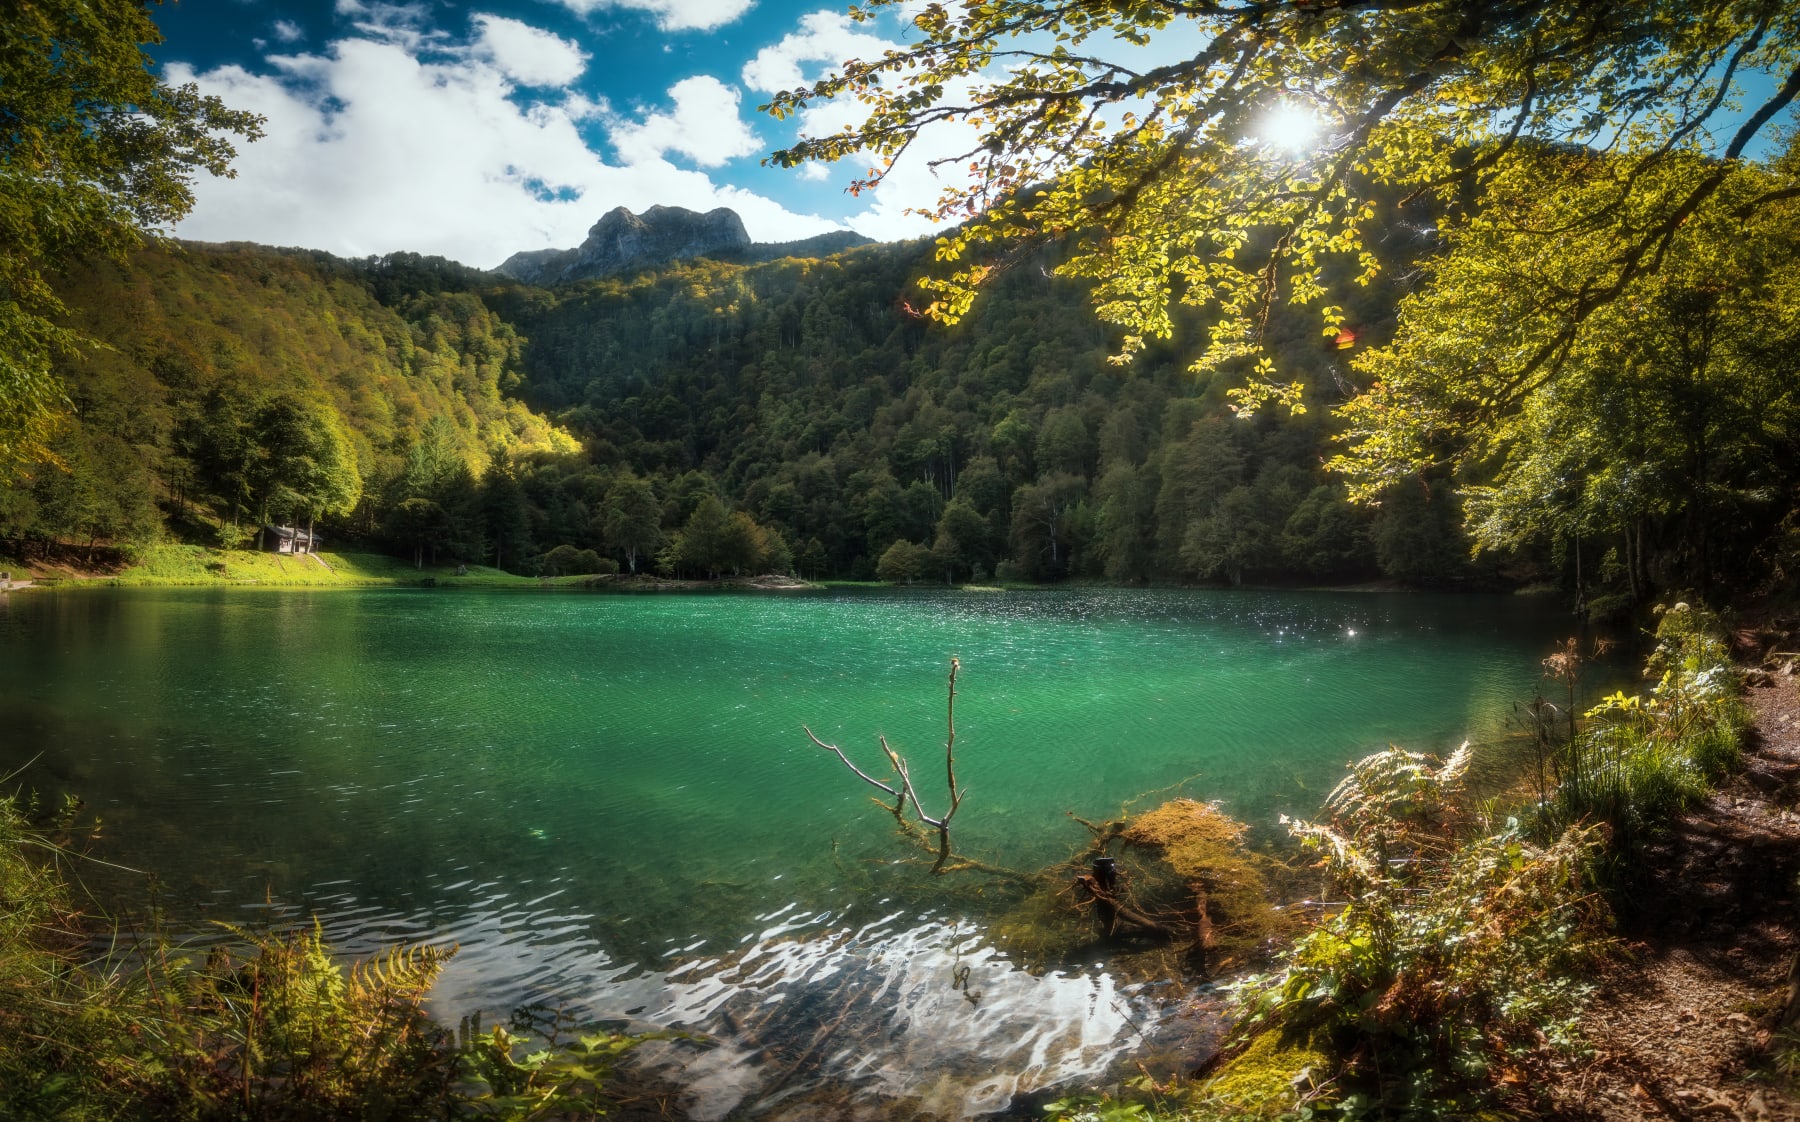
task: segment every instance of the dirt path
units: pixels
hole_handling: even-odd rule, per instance
[[[1594,1054],[1563,1069],[1549,1091],[1558,1118],[1612,1122],[1631,1119],[1800,1120],[1800,1098],[1792,1082],[1774,1079],[1768,1043],[1786,997],[1788,967],[1800,940],[1800,809],[1800,678],[1779,677],[1748,692],[1757,724],[1746,750],[1745,769],[1650,850],[1643,886],[1630,895],[1632,910],[1619,924],[1628,953],[1612,966],[1580,1027]]]

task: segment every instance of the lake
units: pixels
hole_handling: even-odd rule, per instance
[[[959,850],[1020,869],[1067,858],[1087,837],[1064,813],[1105,817],[1136,796],[1161,789],[1211,800],[1271,836],[1278,813],[1312,814],[1350,760],[1391,743],[1428,751],[1502,740],[1512,705],[1533,695],[1541,659],[1573,623],[1550,599],[1384,593],[1073,590],[1016,593],[827,591],[790,594],[643,595],[384,589],[359,591],[84,590],[0,596],[0,765],[42,793],[77,792],[105,822],[106,857],[157,873],[159,901],[178,923],[321,921],[330,937],[353,953],[402,939],[461,944],[432,999],[443,1018],[537,1002],[642,1028],[679,1027],[711,1040],[647,1045],[642,1058],[696,1119],[818,1117],[822,1100],[873,1115],[884,1103],[950,1118],[1003,1109],[1016,1092],[1097,1075],[1126,1055],[1168,1003],[1159,987],[1127,981],[1099,957],[1025,970],[983,934],[996,905],[986,886],[925,877],[864,785],[801,733],[803,723],[882,775],[879,734],[912,759],[926,805],[940,806],[947,662],[960,658],[956,768],[969,793],[955,821]]]

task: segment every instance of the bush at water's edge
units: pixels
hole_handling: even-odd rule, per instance
[[[267,1117],[296,1120],[596,1117],[605,1111],[603,1088],[617,1059],[643,1039],[603,1030],[585,1031],[560,1016],[531,1047],[502,1027],[483,1032],[477,1024],[456,1035],[430,1021],[422,1000],[454,947],[397,947],[347,966],[338,961],[316,928],[261,933],[232,929],[237,941],[195,955],[155,933],[125,950],[119,932],[76,905],[65,869],[83,860],[67,846],[80,809],[73,802],[43,826],[33,827],[16,799],[0,799],[0,1098],[0,1118],[65,1122],[205,1122]]]

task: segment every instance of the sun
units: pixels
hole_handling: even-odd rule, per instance
[[[1283,101],[1272,108],[1261,117],[1255,130],[1254,137],[1264,145],[1294,156],[1304,155],[1315,148],[1322,137],[1324,122],[1312,108],[1296,102]]]

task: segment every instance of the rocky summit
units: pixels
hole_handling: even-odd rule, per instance
[[[547,286],[662,267],[678,261],[701,257],[748,262],[791,256],[826,256],[872,242],[851,230],[839,230],[787,243],[752,243],[737,212],[722,207],[703,214],[685,208],[654,205],[638,216],[622,205],[609,212],[591,227],[587,238],[579,248],[566,250],[542,249],[517,252],[496,268],[498,273],[526,283]]]
[[[621,206],[610,211],[590,228],[587,238],[578,249],[522,251],[508,258],[496,271],[529,284],[553,284],[623,273],[696,257],[741,254],[753,245],[739,216],[730,208],[718,208],[703,214],[685,208],[654,205],[640,216]]]

